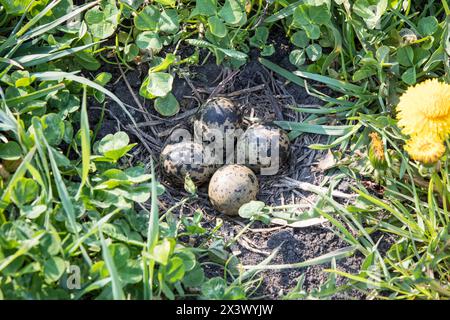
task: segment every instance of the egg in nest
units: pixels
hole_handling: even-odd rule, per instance
[[[261,124],[254,124],[248,127],[246,131],[239,137],[237,145],[237,156],[238,162],[246,165],[258,173],[272,175],[277,173],[282,164],[286,162],[289,156],[289,151],[290,143],[289,138],[286,132],[275,125],[271,123],[263,123]]]
[[[237,215],[240,207],[244,204],[256,199],[256,196],[259,190],[259,184],[256,176],[252,170],[244,166],[233,164],[224,166],[217,170],[211,178],[208,189],[208,195],[212,204],[216,210],[227,215]]]
[[[214,164],[208,163],[204,161],[204,152],[202,145],[189,141],[183,141],[185,142],[170,143],[165,146],[162,151],[160,157],[160,161],[164,172],[170,181],[178,185],[183,184],[187,173],[196,185],[200,185],[206,182],[211,176],[217,168]]]
[[[241,132],[241,116],[238,109],[230,99],[219,97],[207,101],[195,118],[193,124],[195,138],[197,142],[201,141],[209,145],[216,145],[217,148],[221,150],[225,150],[224,155],[230,154],[233,150],[235,141]]]

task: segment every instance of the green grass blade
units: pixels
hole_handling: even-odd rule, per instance
[[[76,250],[80,247],[85,240],[94,234],[98,232],[99,229],[120,211],[121,210],[117,209],[101,218],[92,225],[88,231],[87,231],[74,242],[73,242],[67,246],[64,250],[66,254],[70,255],[74,254]]]
[[[337,146],[347,140],[351,138],[361,127],[361,125],[355,125],[353,129],[346,134],[336,139],[331,143],[327,145],[321,144],[312,144],[308,146],[310,148],[316,150],[326,150]]]
[[[74,233],[78,234],[76,223],[75,214],[75,210],[66,187],[59,170],[56,161],[54,157],[53,152],[57,152],[47,144],[46,140],[44,140],[48,150],[48,154],[52,171],[54,177],[55,183],[63,208],[66,213],[69,223],[72,228]]]
[[[263,58],[259,58],[260,63],[275,72],[282,76],[288,80],[300,86],[305,87],[304,80],[303,78],[323,83],[331,87],[335,90],[347,94],[352,94],[358,96],[364,96],[365,91],[362,87],[342,81],[338,80],[328,77],[316,74],[301,71],[297,71],[291,72],[287,70],[282,68],[275,64]]]
[[[322,210],[318,208],[314,209],[321,215],[331,222],[332,225],[339,230],[341,234],[339,234],[340,238],[344,239],[345,240],[351,245],[355,246],[355,247],[360,245],[358,241],[347,229],[341,222],[333,218],[333,217]]]
[[[338,260],[353,255],[357,249],[355,246],[348,246],[350,247],[341,248],[315,258],[305,261],[297,263],[288,264],[266,265],[258,265],[252,266],[248,265],[242,266],[247,270],[281,270],[297,268],[302,268],[331,262],[334,259]]]
[[[341,126],[319,125],[305,123],[301,123],[285,121],[274,121],[277,125],[286,130],[298,131],[300,132],[318,134],[332,136],[341,136],[345,135],[354,130],[354,126],[350,125],[346,126]]]
[[[68,49],[53,53],[47,54],[34,54],[18,57],[14,57],[15,61],[16,61],[25,67],[30,67],[45,63],[65,57],[77,52],[83,51],[100,43],[101,42],[96,42],[73,48]]]
[[[39,26],[34,29],[30,30],[24,34],[19,39],[19,41],[26,41],[30,39],[41,35],[49,31],[67,21],[77,16],[86,10],[98,4],[98,1],[87,3],[87,4],[76,9],[65,15],[46,24]]]
[[[280,10],[274,14],[270,16],[263,21],[266,23],[272,23],[280,20],[290,16],[294,13],[295,9],[301,4],[304,3],[304,0],[300,0],[300,1],[295,2]]]
[[[158,240],[159,234],[159,211],[157,199],[157,182],[154,167],[153,159],[151,159],[151,207],[150,218],[147,235],[147,246],[150,250],[155,245]]]
[[[234,58],[238,60],[244,61],[246,60],[248,56],[244,53],[236,50],[223,48],[208,42],[204,40],[198,39],[186,39],[187,43],[197,47],[204,48],[219,50],[220,51],[226,55],[232,58]]]
[[[159,236],[159,209],[157,199],[157,183],[153,159],[151,159],[151,209],[149,217],[149,221],[147,233],[147,238],[146,249],[148,253],[151,253],[154,247],[157,243]],[[154,261],[148,261],[144,258],[143,272],[144,280],[144,299],[151,299],[153,295],[152,289],[153,281],[153,275]]]
[[[63,83],[59,83],[59,84],[30,93],[22,96],[9,99],[5,100],[6,104],[9,106],[16,106],[20,104],[30,102],[40,98],[46,96],[51,93],[56,92],[65,88],[65,86]]]
[[[15,66],[20,69],[24,69],[23,65],[21,65],[18,61],[17,63],[17,59],[15,60],[8,58],[0,57],[0,63],[6,63],[10,65]]]
[[[102,232],[100,227],[99,234],[102,250],[102,255],[106,266],[109,272],[112,284],[112,288],[113,298],[116,300],[124,300],[125,296],[122,287],[116,267],[112,258],[109,252],[108,248]]]
[[[88,183],[88,179],[90,164],[91,149],[90,138],[90,132],[88,119],[87,106],[87,87],[83,85],[83,95],[81,108],[80,125],[80,129],[81,133],[80,138],[81,138],[82,160],[82,170],[81,181],[79,189],[76,198],[78,199],[82,191],[83,186]]]
[[[61,0],[55,0],[50,3],[41,11],[36,15],[29,20],[24,26],[17,31],[17,33],[13,33],[16,37],[20,37],[22,35],[26,32],[37,23],[39,22],[39,20],[46,16],[51,10],[61,2]]]

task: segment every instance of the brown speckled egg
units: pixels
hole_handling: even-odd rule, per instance
[[[189,142],[168,143],[163,149],[160,156],[161,165],[166,176],[174,183],[179,185],[183,184],[187,174],[189,174],[192,180],[196,185],[200,185],[209,179],[216,169],[216,165],[204,163],[203,153],[203,149],[201,145],[193,142],[187,141]]]
[[[226,98],[220,97],[207,101],[195,118],[193,125],[195,138],[199,141],[212,142],[216,141],[214,136],[218,130],[225,140],[225,135],[231,137],[240,132],[241,124],[241,117],[238,108],[234,105],[232,101]],[[223,141],[224,145],[227,142]]]
[[[229,215],[237,215],[240,207],[244,204],[256,199],[256,196],[259,190],[259,186],[257,178],[253,171],[245,166],[233,164],[234,165],[227,165],[222,167],[215,172],[210,181],[208,191],[209,198],[215,209],[222,213]]]
[[[276,174],[283,163],[285,163],[289,156],[289,147],[290,145],[289,138],[286,132],[275,125],[270,123],[265,123],[263,124],[253,124],[242,134],[238,140],[237,151],[237,156],[239,163],[243,163],[248,166],[256,172],[265,173],[260,170],[262,169],[266,169],[266,174],[271,175]],[[267,170],[272,167],[273,171]]]

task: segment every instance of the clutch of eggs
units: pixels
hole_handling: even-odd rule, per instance
[[[193,123],[195,139],[179,141],[169,140],[161,152],[160,159],[164,173],[174,184],[182,185],[188,174],[196,185],[200,185],[210,180],[208,190],[209,199],[216,210],[228,215],[237,215],[240,207],[251,200],[255,200],[259,189],[258,180],[254,172],[260,172],[264,175],[263,169],[278,165],[277,170],[287,159],[289,155],[289,138],[285,131],[270,123],[252,124],[242,135],[242,124],[241,117],[236,106],[227,98],[216,98],[206,102],[206,103],[195,118]],[[213,158],[207,153],[216,148],[226,156],[232,153],[239,164],[227,164],[217,170],[218,166],[223,165],[225,157]],[[232,137],[232,145],[226,147],[227,137]],[[233,143],[237,140],[236,149]]]

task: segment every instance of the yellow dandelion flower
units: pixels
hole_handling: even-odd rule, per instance
[[[450,85],[439,81],[436,79],[431,80],[427,80],[413,87],[411,87],[401,96],[400,101],[397,107],[398,112],[397,117],[399,119],[398,124],[404,134],[412,136],[417,135],[434,135],[444,139],[450,134]]]
[[[431,164],[436,162],[444,155],[445,151],[445,147],[443,142],[437,136],[429,135],[425,135],[423,136],[415,136],[410,139],[405,146],[405,149],[408,153],[412,159],[419,161],[425,164]]]

